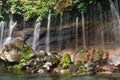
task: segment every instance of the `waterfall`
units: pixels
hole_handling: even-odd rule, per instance
[[[62,30],[63,18],[62,17],[63,15],[61,13],[60,18],[60,24],[58,36],[58,43],[59,41],[58,45],[58,49],[61,50],[62,46],[63,42],[62,44],[63,39],[62,34]]]
[[[48,21],[47,27],[47,31],[46,44],[46,50],[48,55],[51,55],[50,50],[50,28],[51,16],[51,11],[49,9]]]
[[[76,51],[78,51],[78,17],[76,17],[76,44],[75,42],[76,46]]]
[[[111,53],[114,53],[109,55],[108,63],[116,65],[120,64],[120,38],[119,40],[120,36],[120,25],[119,12],[117,1],[115,1],[115,3],[111,0],[109,0],[110,6],[110,10],[111,16],[114,22],[112,25],[112,32],[114,36],[114,41],[115,39],[114,43],[115,41],[115,45],[114,45],[116,48],[114,52]]]
[[[104,30],[103,19],[103,15],[102,8],[100,3],[98,3],[98,8],[99,14],[100,26],[100,35],[101,39],[100,37],[101,41],[101,47],[104,51],[105,47],[104,34]]]
[[[7,44],[12,40],[13,36],[13,32],[15,27],[17,23],[17,20],[14,24],[10,24],[9,35],[6,39],[4,43],[4,45]]]
[[[85,26],[84,17],[84,13],[83,12],[81,13],[82,17],[82,30],[83,42],[83,48],[86,48],[86,43],[85,30]]]
[[[0,49],[3,47],[4,37],[5,25],[6,23],[3,21],[1,21],[0,24]]]
[[[110,10],[113,20],[115,20],[115,23],[113,23],[113,29],[112,30],[114,34],[116,47],[119,47],[120,45],[120,38],[119,40],[120,34],[120,24],[119,15],[119,11],[116,6],[118,4],[112,2],[114,1],[110,0],[109,0],[110,4]]]
[[[40,31],[40,27],[41,23],[39,22],[40,23],[36,23],[35,26],[33,38],[32,47],[33,50],[36,51],[37,44],[38,38],[39,40]]]

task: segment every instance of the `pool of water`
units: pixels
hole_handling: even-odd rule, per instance
[[[36,74],[38,75],[34,74],[20,74],[6,73],[0,73],[0,80],[120,80],[120,75],[118,74],[104,75],[89,76],[83,76],[79,75],[78,77],[78,75],[74,75],[60,76],[43,76]]]

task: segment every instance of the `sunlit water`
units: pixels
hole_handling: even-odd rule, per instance
[[[85,22],[84,18],[84,14],[85,13],[81,12],[82,18],[82,30],[83,42],[83,48],[86,48],[86,39],[85,32],[86,34],[85,29],[85,24],[84,20]]]
[[[38,38],[39,40],[40,31],[40,27],[41,23],[39,22],[40,23],[36,23],[35,26],[33,38],[32,48],[35,52],[36,50],[37,44]]]
[[[103,17],[103,13],[102,9],[103,11],[101,4],[99,2],[97,8],[98,6],[98,10],[100,14],[99,15],[100,25],[100,29],[101,41],[100,39],[101,44],[101,48],[104,49],[105,49],[105,45],[104,41],[105,43],[104,38],[104,30]]]
[[[71,75],[63,76],[43,76],[36,74],[38,75],[32,74],[18,74],[4,73],[0,73],[0,80],[120,80],[120,78],[119,74],[117,75],[106,75],[102,76],[104,75],[100,76],[75,76]]]
[[[48,55],[51,55],[50,50],[50,28],[51,16],[51,11],[49,11],[48,20],[47,29],[47,33],[46,46],[46,50]]]
[[[60,24],[58,36],[58,49],[61,50],[62,46],[62,42],[63,44],[62,39],[62,32],[60,31],[62,31],[63,19],[63,15],[61,13],[60,18]]]
[[[6,22],[2,21],[0,23],[0,50],[2,48],[4,40],[4,35],[6,24]]]
[[[9,35],[6,39],[4,43],[4,45],[7,44],[12,40],[13,36],[13,32],[15,28],[15,27],[17,24],[17,22],[15,22],[15,23],[10,25],[10,28]]]
[[[76,52],[78,49],[78,17],[76,17]]]

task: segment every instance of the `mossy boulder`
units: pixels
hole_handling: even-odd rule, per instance
[[[0,58],[5,61],[10,62],[20,62],[22,58],[23,59],[26,59],[24,60],[29,59],[34,56],[34,51],[24,42],[23,41],[21,37],[18,37],[14,39],[9,43],[5,45],[4,46],[0,52]]]
[[[65,69],[69,67],[68,66],[71,62],[71,58],[69,54],[64,54],[61,59],[60,62],[60,67]]]
[[[99,64],[107,63],[107,61],[109,56],[109,52],[102,50],[101,50],[97,48],[93,48],[91,51],[91,62],[95,63],[101,65]]]
[[[75,54],[73,58],[74,63],[75,62],[78,61],[81,61],[83,63],[88,61],[88,57],[87,53],[83,53],[79,52],[80,53]]]

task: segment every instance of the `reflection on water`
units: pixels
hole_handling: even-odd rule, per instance
[[[72,75],[66,76],[51,76],[53,77],[49,76],[41,76],[37,74],[38,75],[32,74],[19,74],[5,73],[0,73],[0,80],[120,80],[120,78],[119,74],[110,75],[98,76],[70,76]]]

